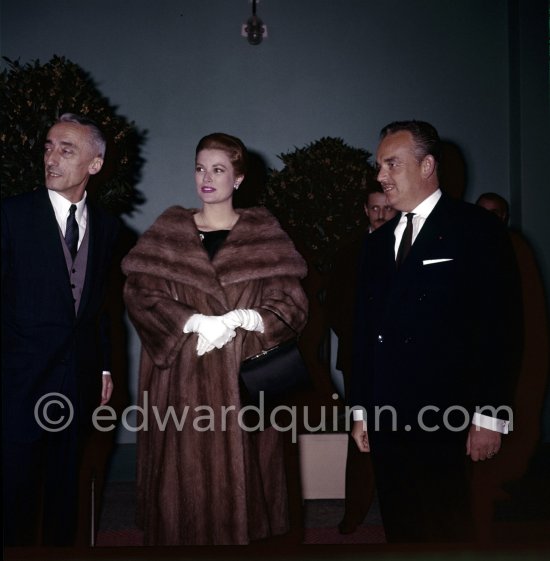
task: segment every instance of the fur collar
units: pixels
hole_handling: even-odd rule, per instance
[[[174,206],[167,209],[141,237],[122,263],[124,274],[145,274],[188,285],[213,294],[218,294],[221,286],[276,276],[293,276],[303,279],[308,271],[305,262],[286,233],[282,229],[273,215],[263,207],[236,210],[241,216],[215,257],[211,262],[200,239],[193,217],[197,210]]]

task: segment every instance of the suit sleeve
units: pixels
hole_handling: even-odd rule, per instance
[[[347,393],[348,406],[365,406],[367,402],[367,393],[368,373],[367,360],[364,341],[366,333],[366,292],[364,289],[366,282],[366,277],[368,268],[367,259],[367,251],[368,239],[366,238],[360,255],[357,278],[354,317],[353,322],[352,345],[352,371],[350,387]]]
[[[507,231],[498,223],[489,220],[481,227],[475,254],[473,275],[474,285],[472,313],[475,313],[476,321],[472,322],[476,347],[473,354],[473,389],[476,406],[489,408],[479,413],[494,417],[507,418],[505,412],[498,409],[504,406],[511,406],[522,354],[522,323],[520,283],[516,260]]]
[[[103,304],[100,313],[98,326],[100,341],[102,352],[102,371],[106,371],[112,373],[112,331],[111,329],[113,300],[121,297],[120,292],[116,293],[116,288],[121,289],[120,285],[114,281],[115,271],[119,270],[120,255],[118,251],[119,247],[120,221],[110,218],[110,228],[106,229],[109,235],[104,238],[103,243],[104,243],[105,259],[104,266],[106,270],[105,275],[106,283],[105,292],[103,295]]]

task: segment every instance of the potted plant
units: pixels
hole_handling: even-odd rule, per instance
[[[332,257],[340,247],[366,228],[366,219],[363,207],[367,189],[374,179],[374,169],[369,160],[371,154],[366,150],[347,146],[341,138],[324,137],[306,146],[278,156],[284,164],[283,170],[271,170],[261,201],[278,219],[313,266],[322,274],[329,270]]]

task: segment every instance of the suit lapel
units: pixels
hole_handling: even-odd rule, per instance
[[[397,215],[376,231],[371,234],[371,236],[376,234],[385,236],[386,238],[380,246],[384,254],[379,262],[384,263],[393,278],[396,272],[395,257],[395,230],[400,220],[401,216],[399,212]]]
[[[37,192],[35,203],[35,207],[33,225],[34,232],[33,237],[33,243],[36,243],[37,254],[41,261],[48,265],[45,272],[52,280],[52,285],[57,287],[61,290],[68,307],[74,311],[73,299],[70,287],[70,281],[59,232],[59,227],[46,188],[40,188]]]
[[[437,245],[444,239],[449,223],[450,219],[448,211],[449,205],[449,201],[445,195],[442,195],[440,199],[426,220],[411,248],[409,255],[401,266],[399,272],[399,277],[406,277],[407,273],[414,272],[418,266],[422,266],[422,259],[430,258],[435,250],[437,257]]]

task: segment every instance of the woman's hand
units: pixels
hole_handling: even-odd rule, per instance
[[[263,321],[261,315],[256,310],[250,309],[235,309],[223,315],[222,317],[225,324],[234,329],[240,327],[248,331],[257,331],[263,333],[264,329]]]
[[[189,318],[183,329],[185,333],[193,332],[198,334],[197,351],[198,357],[215,348],[221,348],[235,337],[236,333],[234,329],[228,326],[223,320],[223,316],[208,316],[201,314],[195,314]]]

